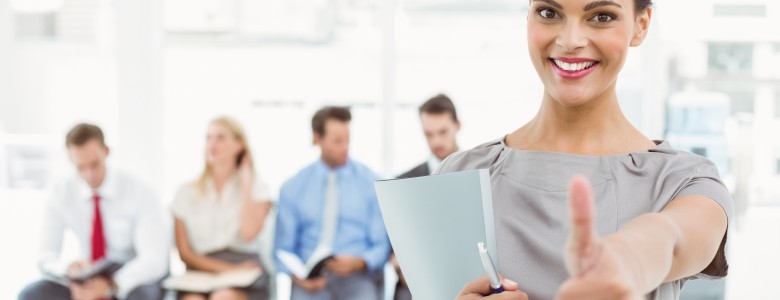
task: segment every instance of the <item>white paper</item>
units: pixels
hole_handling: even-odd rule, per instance
[[[277,256],[279,259],[287,268],[292,274],[301,279],[306,279],[316,265],[322,260],[332,255],[332,250],[328,247],[322,246],[318,246],[313,252],[307,262],[304,264],[302,260],[295,254],[286,251],[280,250],[277,251]]]
[[[261,269],[243,269],[224,272],[218,274],[206,272],[194,271],[187,271],[184,275],[168,278],[163,282],[163,286],[167,289],[192,292],[207,293],[217,289],[233,287],[247,287],[254,283],[262,274]]]
[[[303,279],[307,278],[308,273],[304,264],[300,258],[296,255],[292,253],[282,250],[278,250],[276,255],[279,259],[287,268],[290,272],[298,278],[303,278]]]

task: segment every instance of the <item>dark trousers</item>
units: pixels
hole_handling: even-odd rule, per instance
[[[364,272],[345,277],[341,277],[331,274],[327,274],[327,285],[323,290],[313,293],[311,293],[298,286],[293,284],[291,295],[291,300],[378,300],[382,299],[384,278],[382,270],[371,272]]]
[[[242,289],[247,293],[249,300],[268,300],[270,297],[269,289],[270,281],[269,276],[265,267],[258,255],[228,250],[224,250],[208,254],[209,257],[219,260],[231,263],[241,263],[247,261],[256,261],[263,269],[263,275],[249,287]],[[179,298],[185,293],[178,293],[177,298]]]
[[[404,285],[399,282],[396,287],[394,298],[394,300],[411,300],[412,296],[408,287],[408,286]]]
[[[24,288],[17,298],[20,300],[71,300],[71,293],[68,287],[56,282],[44,279],[33,283]],[[127,300],[162,300],[164,296],[164,291],[161,287],[160,282],[156,282],[138,287],[129,293]]]

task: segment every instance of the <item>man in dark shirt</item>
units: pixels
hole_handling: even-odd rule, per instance
[[[450,155],[458,151],[457,138],[457,134],[460,130],[460,123],[458,119],[455,107],[452,101],[445,94],[440,94],[425,102],[419,109],[419,113],[424,134],[431,152],[433,155],[426,161],[414,168],[400,175],[399,178],[410,178],[414,177],[427,176],[434,172],[442,161]],[[400,280],[396,287],[395,300],[407,300],[411,299],[411,295],[400,269],[399,265],[394,255],[391,255],[391,260],[399,276]]]
[[[458,151],[457,139],[457,135],[460,130],[460,123],[458,119],[455,107],[452,101],[445,94],[440,94],[425,102],[419,109],[420,118],[424,134],[431,152],[433,154],[431,158],[414,168],[399,176],[399,178],[407,178],[431,175],[441,162],[451,154]]]

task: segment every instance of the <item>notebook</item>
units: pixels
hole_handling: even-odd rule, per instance
[[[276,255],[292,274],[301,279],[311,279],[319,277],[323,275],[328,261],[333,258],[332,251],[326,247],[317,247],[310,256],[307,262],[305,263],[295,254],[282,250],[278,250]]]
[[[251,286],[263,273],[260,269],[244,269],[242,270],[236,270],[219,273],[214,273],[195,271],[188,271],[184,274],[166,279],[163,283],[163,287],[170,290],[198,293],[208,293],[218,289],[231,288],[245,288]]]
[[[82,283],[94,278],[99,277],[110,277],[123,266],[121,263],[116,262],[106,259],[102,259],[85,268],[76,274],[69,276],[67,275],[64,277],[68,280],[78,283]]]
[[[386,180],[376,182],[376,189],[382,214],[390,240],[410,290],[415,299],[454,299],[466,283],[477,279],[485,274],[478,252],[477,243],[485,242],[489,251],[497,257],[490,178],[489,169],[476,170],[405,179]]]

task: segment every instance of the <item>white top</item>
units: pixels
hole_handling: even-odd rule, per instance
[[[204,254],[222,250],[230,250],[247,253],[258,254],[260,247],[258,238],[248,243],[243,241],[239,235],[240,221],[240,215],[242,204],[239,179],[234,175],[225,184],[222,190],[218,195],[213,179],[207,180],[205,194],[201,195],[196,181],[185,184],[179,189],[170,208],[173,215],[184,223],[188,240],[194,252]],[[268,184],[258,178],[255,183],[252,190],[252,200],[257,201],[271,201],[271,193]]]
[[[160,230],[165,226],[159,201],[150,188],[135,178],[124,173],[109,169],[102,184],[96,191],[101,198],[100,207],[107,247],[106,255],[108,259],[124,263],[123,267],[114,275],[113,279],[119,288],[117,296],[121,299],[136,287],[161,279],[168,272],[169,235],[167,230]],[[94,205],[92,198],[95,192],[78,176],[74,175],[54,186],[45,208],[45,214],[42,232],[40,267],[44,273],[63,277],[72,261],[64,261],[60,256],[65,229],[74,232],[80,247],[80,259],[87,260],[91,259],[91,242]]]
[[[427,163],[429,170],[429,172],[432,173],[436,170],[438,170],[438,168],[440,165],[442,161],[443,160],[438,159],[435,155],[430,157]]]

